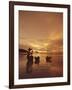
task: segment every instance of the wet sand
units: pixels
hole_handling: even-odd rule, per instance
[[[45,54],[41,54],[39,55],[40,57],[40,63],[39,64],[35,64],[35,59],[33,56],[33,64],[32,64],[29,66],[28,67],[27,60],[27,56],[23,54],[20,53],[19,58],[19,79],[35,78],[39,78],[50,77],[62,77],[63,75],[63,58],[62,54],[53,54],[49,55],[51,56],[51,62],[46,62],[46,55]],[[30,69],[30,72],[27,72],[27,68]]]

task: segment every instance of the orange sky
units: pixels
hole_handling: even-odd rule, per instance
[[[48,50],[48,51],[53,52],[62,52],[63,46],[63,14],[61,13],[43,12],[25,11],[19,11],[19,44],[20,48],[28,49],[30,47],[34,49],[32,50],[40,51],[44,51],[44,52]]]

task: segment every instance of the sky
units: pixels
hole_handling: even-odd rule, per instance
[[[58,11],[58,13],[54,12],[45,12],[29,11],[19,11],[19,48],[24,49],[28,49],[29,47],[33,49],[34,51],[45,52],[49,51],[50,52],[62,52],[63,50],[63,13],[59,13]]]

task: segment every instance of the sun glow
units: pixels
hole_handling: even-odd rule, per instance
[[[53,52],[51,53],[58,52],[64,52],[62,51],[63,49],[63,14],[61,13],[51,13],[53,12],[49,13],[51,12],[47,13],[46,12],[44,13],[45,12],[41,13],[43,12],[38,12],[24,11],[25,12],[21,11],[19,13],[20,26],[19,24],[20,32],[20,39],[19,44],[20,48],[27,50],[28,48],[32,48],[34,52],[35,51],[40,53],[44,52],[43,53],[49,52],[49,53]]]

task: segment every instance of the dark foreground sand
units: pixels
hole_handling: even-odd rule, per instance
[[[62,77],[63,75],[63,58],[62,54],[54,54],[56,55],[52,54],[51,55],[52,58],[51,59],[52,62],[46,62],[45,55],[46,54],[42,55],[44,54],[40,54],[40,63],[39,64],[35,64],[35,59],[33,59],[33,64],[29,66],[27,64],[27,59],[26,55],[22,54],[20,54],[19,57],[19,79],[35,78],[39,78],[50,77]],[[30,69],[30,72],[27,72],[27,68]]]

